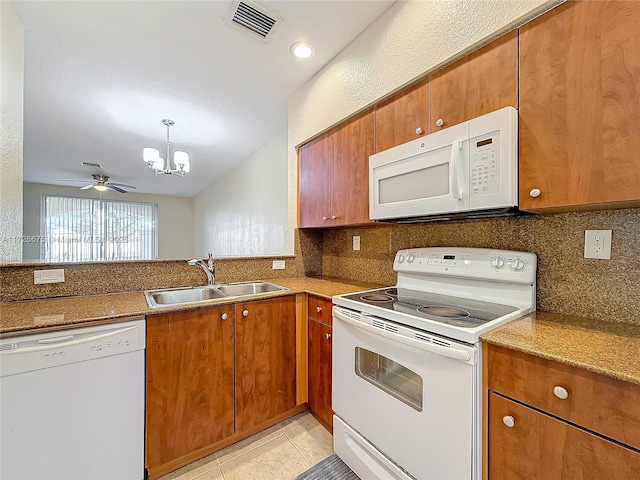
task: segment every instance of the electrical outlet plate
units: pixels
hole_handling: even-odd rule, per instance
[[[283,270],[285,269],[285,260],[273,260],[272,265],[272,269],[276,269]]]
[[[65,281],[64,273],[64,269],[51,269],[49,270],[34,270],[34,284],[61,283]]]
[[[611,250],[612,230],[586,230],[585,233],[584,254],[584,258],[607,259],[611,259]]]
[[[353,250],[355,251],[359,251],[360,249],[360,236],[353,236]]]

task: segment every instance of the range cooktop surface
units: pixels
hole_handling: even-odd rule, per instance
[[[517,311],[517,307],[450,296],[394,287],[380,289],[342,296],[346,299],[363,303],[387,310],[391,310],[442,323],[464,328],[473,328]]]

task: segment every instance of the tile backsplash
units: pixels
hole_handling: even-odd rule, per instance
[[[543,216],[528,216],[419,225],[400,225],[392,224],[370,227],[325,230],[323,237],[323,275],[391,285],[397,280],[393,268],[393,259],[397,249],[432,246],[454,246],[508,249],[534,252],[538,255],[537,306],[539,310],[640,324],[640,208],[558,214]],[[611,260],[583,259],[584,233],[587,229],[612,230]],[[361,236],[361,251],[352,250],[352,238],[355,234]]]

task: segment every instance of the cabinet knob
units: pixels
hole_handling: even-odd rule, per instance
[[[249,315],[249,311],[245,309],[242,313],[243,317],[247,317]]]
[[[331,335],[330,333],[326,333],[325,335],[327,340],[330,340],[331,339]]]
[[[437,125],[435,126],[442,127],[444,124],[444,122],[442,118],[438,118],[440,119],[437,119],[435,123]]]
[[[554,386],[553,391],[554,395],[560,399],[564,399],[568,398],[569,394],[567,390],[564,387],[560,386]]]
[[[221,316],[222,321],[223,320],[226,320],[228,318],[228,314],[227,313],[223,313]]]
[[[334,220],[338,217],[335,215],[331,215],[331,219]]]
[[[319,313],[323,312],[322,311],[322,307],[318,306],[316,308],[316,312]]]
[[[322,221],[326,221],[328,218],[329,217],[323,216],[322,217]]]
[[[415,129],[415,133],[418,135],[422,134],[423,132],[422,128],[420,127],[418,127]]]
[[[502,417],[503,424],[510,428],[513,428],[515,425],[515,421],[513,416],[509,415]]]
[[[530,196],[534,198],[536,198],[540,196],[541,192],[539,189],[535,188],[530,191]]]

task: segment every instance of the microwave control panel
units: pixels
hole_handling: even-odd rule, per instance
[[[488,134],[470,139],[470,146],[471,196],[483,196],[500,192],[500,132],[496,131]]]

